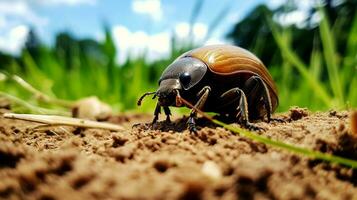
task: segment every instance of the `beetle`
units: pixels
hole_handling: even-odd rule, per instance
[[[197,130],[195,120],[197,116],[197,109],[208,112],[213,112],[236,119],[240,124],[250,129],[260,129],[249,121],[263,118],[266,116],[269,123],[272,114],[278,106],[278,94],[276,86],[272,78],[264,64],[252,53],[240,47],[229,45],[208,45],[188,51],[180,56],[167,67],[162,74],[158,82],[160,86],[156,92],[148,92],[141,96],[137,104],[140,105],[143,98],[148,95],[154,95],[153,99],[158,96],[158,101],[154,113],[153,124],[157,122],[162,106],[166,116],[166,121],[170,122],[170,106],[180,107],[183,106],[174,100],[179,96],[191,103],[196,109],[191,110],[187,124],[190,131],[195,133]]]

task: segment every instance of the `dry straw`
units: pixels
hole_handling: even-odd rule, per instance
[[[25,114],[5,113],[4,116],[6,118],[22,120],[41,123],[52,126],[73,126],[87,128],[91,128],[106,129],[116,131],[121,131],[125,129],[121,126],[113,124],[88,120],[75,118],[59,116],[51,115],[45,115]]]

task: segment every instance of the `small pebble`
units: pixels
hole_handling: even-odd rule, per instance
[[[219,180],[222,176],[222,172],[220,168],[215,162],[211,161],[205,161],[202,167],[202,172],[207,176],[214,180]]]
[[[298,120],[304,117],[308,116],[308,110],[305,108],[294,107],[289,110],[290,114],[290,118],[295,121],[296,120]]]

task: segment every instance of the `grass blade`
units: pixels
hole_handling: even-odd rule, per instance
[[[323,15],[322,20],[319,27],[321,39],[322,40],[323,52],[325,59],[325,61],[327,68],[329,78],[329,82],[335,97],[337,97],[339,106],[342,107],[344,103],[344,97],[343,95],[341,82],[339,77],[338,68],[337,56],[334,38],[326,15],[322,8],[320,8],[319,11],[320,15]]]
[[[276,26],[273,21],[269,18],[267,18],[270,26],[272,30],[273,36],[277,43],[281,51],[283,58],[284,58],[296,68],[301,75],[309,84],[311,88],[315,91],[317,95],[322,101],[326,106],[331,107],[334,105],[331,102],[332,98],[327,92],[319,80],[312,76],[309,71],[308,68],[300,59],[291,49],[288,44],[284,39],[284,38],[283,34],[278,31]]]
[[[192,11],[191,12],[190,22],[189,37],[191,41],[190,40],[190,44],[192,44],[194,40],[193,41],[194,36],[193,31],[194,25],[196,22],[198,17],[202,10],[202,8],[204,4],[204,0],[196,0],[196,2],[194,6]]]
[[[354,160],[342,157],[316,151],[301,147],[282,142],[277,140],[274,140],[251,131],[241,128],[232,126],[218,120],[214,119],[206,113],[192,105],[191,103],[181,97],[180,96],[180,101],[188,107],[194,110],[205,118],[220,126],[237,134],[239,134],[245,137],[261,143],[286,150],[296,154],[298,154],[309,157],[314,159],[318,159],[329,162],[344,165],[353,168],[357,169],[357,160]]]
[[[214,123],[223,127],[233,132],[241,135],[245,137],[271,146],[276,147],[287,150],[287,151],[309,157],[309,158],[318,159],[329,162],[334,163],[340,164],[346,166],[357,169],[357,161],[355,160],[333,155],[307,149],[282,142],[281,141],[273,140],[267,137],[259,135],[255,133],[238,127],[234,127],[217,120],[213,120]]]
[[[233,1],[231,1],[227,3],[220,11],[209,25],[208,30],[208,32],[205,37],[203,41],[204,42],[208,40],[211,37],[215,30],[219,25],[226,17],[228,15],[233,3]]]
[[[6,93],[2,91],[0,91],[0,96],[1,96],[9,100],[14,103],[26,108],[27,109],[33,113],[37,113],[44,114],[42,113],[57,115],[69,116],[70,114],[69,112],[58,110],[54,110],[38,107],[31,104],[24,100]]]
[[[357,21],[357,14],[355,14],[351,29],[349,34],[347,43],[346,56],[344,59],[344,64],[345,68],[344,71],[344,75],[345,79],[344,80],[347,84],[348,100],[350,104],[350,106],[355,107],[357,107],[357,91],[355,88],[357,84],[357,75],[356,77],[357,71]]]

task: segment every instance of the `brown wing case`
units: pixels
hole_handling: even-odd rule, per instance
[[[225,74],[248,73],[259,75],[267,84],[270,90],[270,94],[272,99],[272,106],[274,110],[278,103],[277,93],[277,89],[273,80],[267,69],[261,61],[253,54],[246,50],[236,46],[226,45],[211,45],[199,48],[198,48],[188,52],[182,56],[191,56],[195,58],[199,59],[206,63],[210,70],[215,73],[224,75]]]

